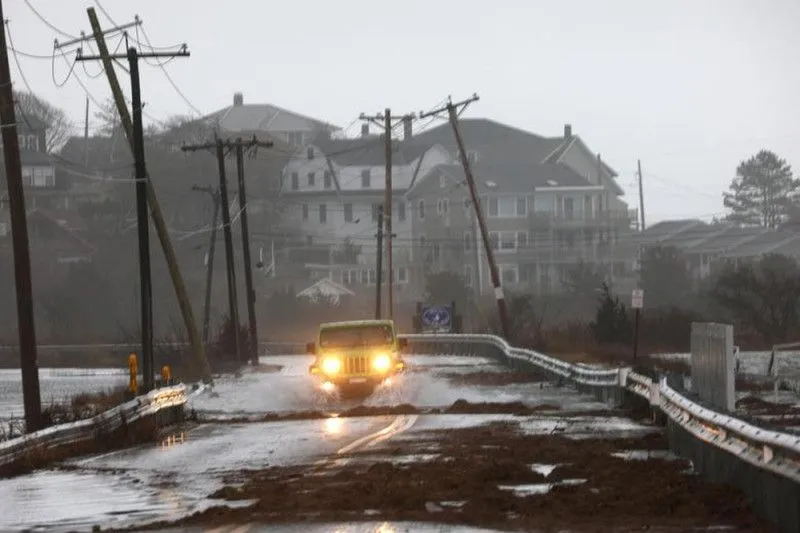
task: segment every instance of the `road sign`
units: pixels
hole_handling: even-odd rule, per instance
[[[644,291],[641,289],[634,289],[632,292],[632,302],[631,307],[634,309],[642,309],[643,307]]]
[[[444,330],[449,331],[452,326],[452,313],[449,306],[430,306],[422,309],[422,323],[423,329],[431,330],[430,329],[441,331]]]

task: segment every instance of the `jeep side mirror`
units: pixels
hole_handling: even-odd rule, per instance
[[[315,354],[316,352],[316,347],[315,343],[311,342],[313,343],[307,343],[306,345],[306,349],[308,354]]]
[[[404,338],[399,338],[398,341],[399,347],[402,349],[406,349],[408,346],[408,339]]]

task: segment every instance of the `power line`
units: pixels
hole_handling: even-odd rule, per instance
[[[26,4],[30,9],[44,24],[57,33],[63,36],[71,39],[75,39],[76,37],[72,35],[61,30],[52,24],[37,11],[30,2],[29,0],[24,0]]]

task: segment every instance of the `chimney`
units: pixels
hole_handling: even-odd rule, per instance
[[[403,117],[404,136],[404,140],[407,141],[411,139],[413,134],[412,127],[412,118],[408,116]]]
[[[365,123],[366,124],[362,124],[361,131],[361,136],[364,137],[368,137],[369,135],[369,125]]]
[[[572,128],[571,124],[565,124],[564,127],[564,139],[568,139],[572,137]]]
[[[236,106],[242,106],[243,104],[243,93],[239,92],[235,92],[233,98],[233,105]]]

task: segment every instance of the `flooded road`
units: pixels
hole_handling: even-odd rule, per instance
[[[110,453],[67,461],[54,468],[19,478],[0,480],[0,531],[90,531],[94,525],[122,528],[157,521],[172,521],[215,505],[248,505],[209,497],[233,478],[266,468],[335,461],[337,456],[374,447],[389,440],[408,438],[431,429],[469,427],[503,419],[504,415],[478,415],[330,417],[312,420],[238,423],[227,421],[245,415],[259,416],[268,413],[286,413],[314,409],[316,405],[307,373],[309,358],[302,356],[273,356],[261,358],[261,366],[247,370],[239,377],[222,377],[212,390],[193,396],[190,407],[213,422],[190,424],[164,436],[162,441]],[[391,390],[381,391],[363,403],[370,406],[409,404],[419,407],[447,407],[460,399],[475,402],[500,402],[519,401],[568,414],[575,411],[602,410],[608,407],[574,391],[539,382],[513,383],[502,386],[473,384],[453,378],[478,372],[504,372],[492,361],[469,357],[435,357],[417,356],[408,358],[409,371]],[[617,433],[641,428],[626,420],[605,421],[581,415],[574,420],[551,416],[529,417],[525,430],[535,433],[571,432],[577,435],[596,433],[601,427]],[[464,529],[422,529],[380,524],[318,530],[323,531],[480,531]]]

